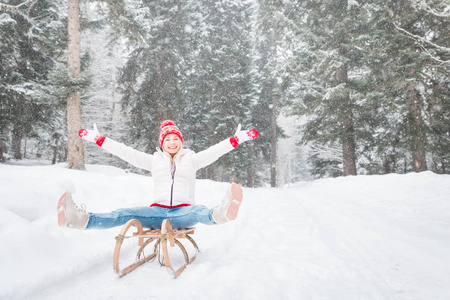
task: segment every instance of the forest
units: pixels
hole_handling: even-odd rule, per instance
[[[233,135],[239,122],[245,128],[257,128],[260,135],[254,142],[245,144],[199,172],[198,177],[220,181],[235,181],[249,187],[264,186],[280,186],[298,181],[326,177],[431,171],[450,175],[450,0],[302,0],[169,0],[161,1],[139,0],[1,0],[0,5],[0,162],[29,159],[53,163],[68,163],[69,168],[84,170],[84,164],[101,164],[118,166],[136,172],[140,171],[92,145],[83,144],[76,134],[80,128],[91,128],[96,122],[101,134],[148,153],[153,153],[158,144],[159,123],[166,119],[173,119],[183,132],[184,146],[196,151],[201,151]]]

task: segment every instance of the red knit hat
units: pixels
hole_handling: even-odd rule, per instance
[[[161,147],[162,147],[165,137],[170,134],[174,134],[178,136],[183,144],[183,139],[182,134],[178,127],[176,125],[172,120],[164,120],[166,121],[162,121],[160,126],[161,130],[159,137]]]

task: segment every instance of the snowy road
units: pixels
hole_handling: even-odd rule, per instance
[[[0,299],[298,299],[450,299],[450,176],[427,172],[418,174],[350,177],[318,180],[283,189],[264,188],[244,189],[244,203],[236,221],[220,226],[198,225],[194,237],[202,251],[192,265],[176,280],[171,279],[168,273],[156,263],[147,264],[119,280],[112,270],[112,256],[115,242],[114,237],[120,229],[81,231],[57,228],[55,208],[58,197],[66,189],[73,189],[75,202],[84,202],[90,211],[107,211],[122,207],[146,205],[152,186],[150,178],[124,172],[115,168],[100,166],[88,166],[88,172],[70,171],[61,166],[22,166],[0,165],[0,266]],[[200,179],[197,184],[197,202],[211,207],[219,203],[229,185]]]

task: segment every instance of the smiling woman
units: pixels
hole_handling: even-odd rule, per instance
[[[177,154],[179,150],[181,150],[182,145],[183,141],[183,137],[181,132],[173,121],[167,120],[163,122],[162,121],[161,126],[160,141],[161,147],[164,151],[168,153],[173,157]]]
[[[138,219],[144,227],[159,229],[164,219],[169,219],[174,228],[189,228],[200,222],[207,225],[220,224],[236,219],[243,196],[241,187],[233,182],[221,204],[211,209],[204,206],[195,204],[195,191],[196,171],[210,164],[242,143],[254,139],[258,136],[258,131],[254,129],[241,131],[239,125],[235,135],[199,153],[183,148],[183,135],[173,120],[166,120],[161,123],[159,139],[161,147],[153,154],[144,153],[100,135],[94,123],[94,130],[80,129],[79,136],[83,139],[93,142],[107,151],[140,168],[151,171],[153,182],[153,202],[150,206],[120,209],[109,213],[91,213],[78,209],[73,201],[69,192],[65,193],[58,203],[58,225],[79,229],[108,228],[119,226],[132,219]]]

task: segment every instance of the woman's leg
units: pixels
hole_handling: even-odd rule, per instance
[[[210,209],[205,206],[201,205],[196,205],[192,206],[187,206],[174,209],[169,209],[167,219],[169,219],[173,228],[176,229],[184,229],[192,227],[198,223],[204,223],[202,224],[212,225],[216,224],[212,217],[213,209]]]
[[[167,209],[160,207],[155,206],[151,207],[145,207],[127,208],[119,209],[115,211],[108,213],[89,213],[89,222],[86,229],[105,229],[123,225],[128,221],[132,219],[136,219],[140,221],[144,228],[151,228],[160,229],[162,221],[167,218]]]
[[[149,228],[160,229],[164,219],[169,219],[174,229],[183,229],[192,227],[199,223],[210,225],[216,224],[214,221],[212,216],[213,210],[201,205],[196,205],[172,209],[164,208],[156,206],[150,207],[124,208],[108,213],[89,213],[89,222],[86,229],[105,229],[123,225],[128,221],[132,219],[136,219],[140,221],[144,228]]]

